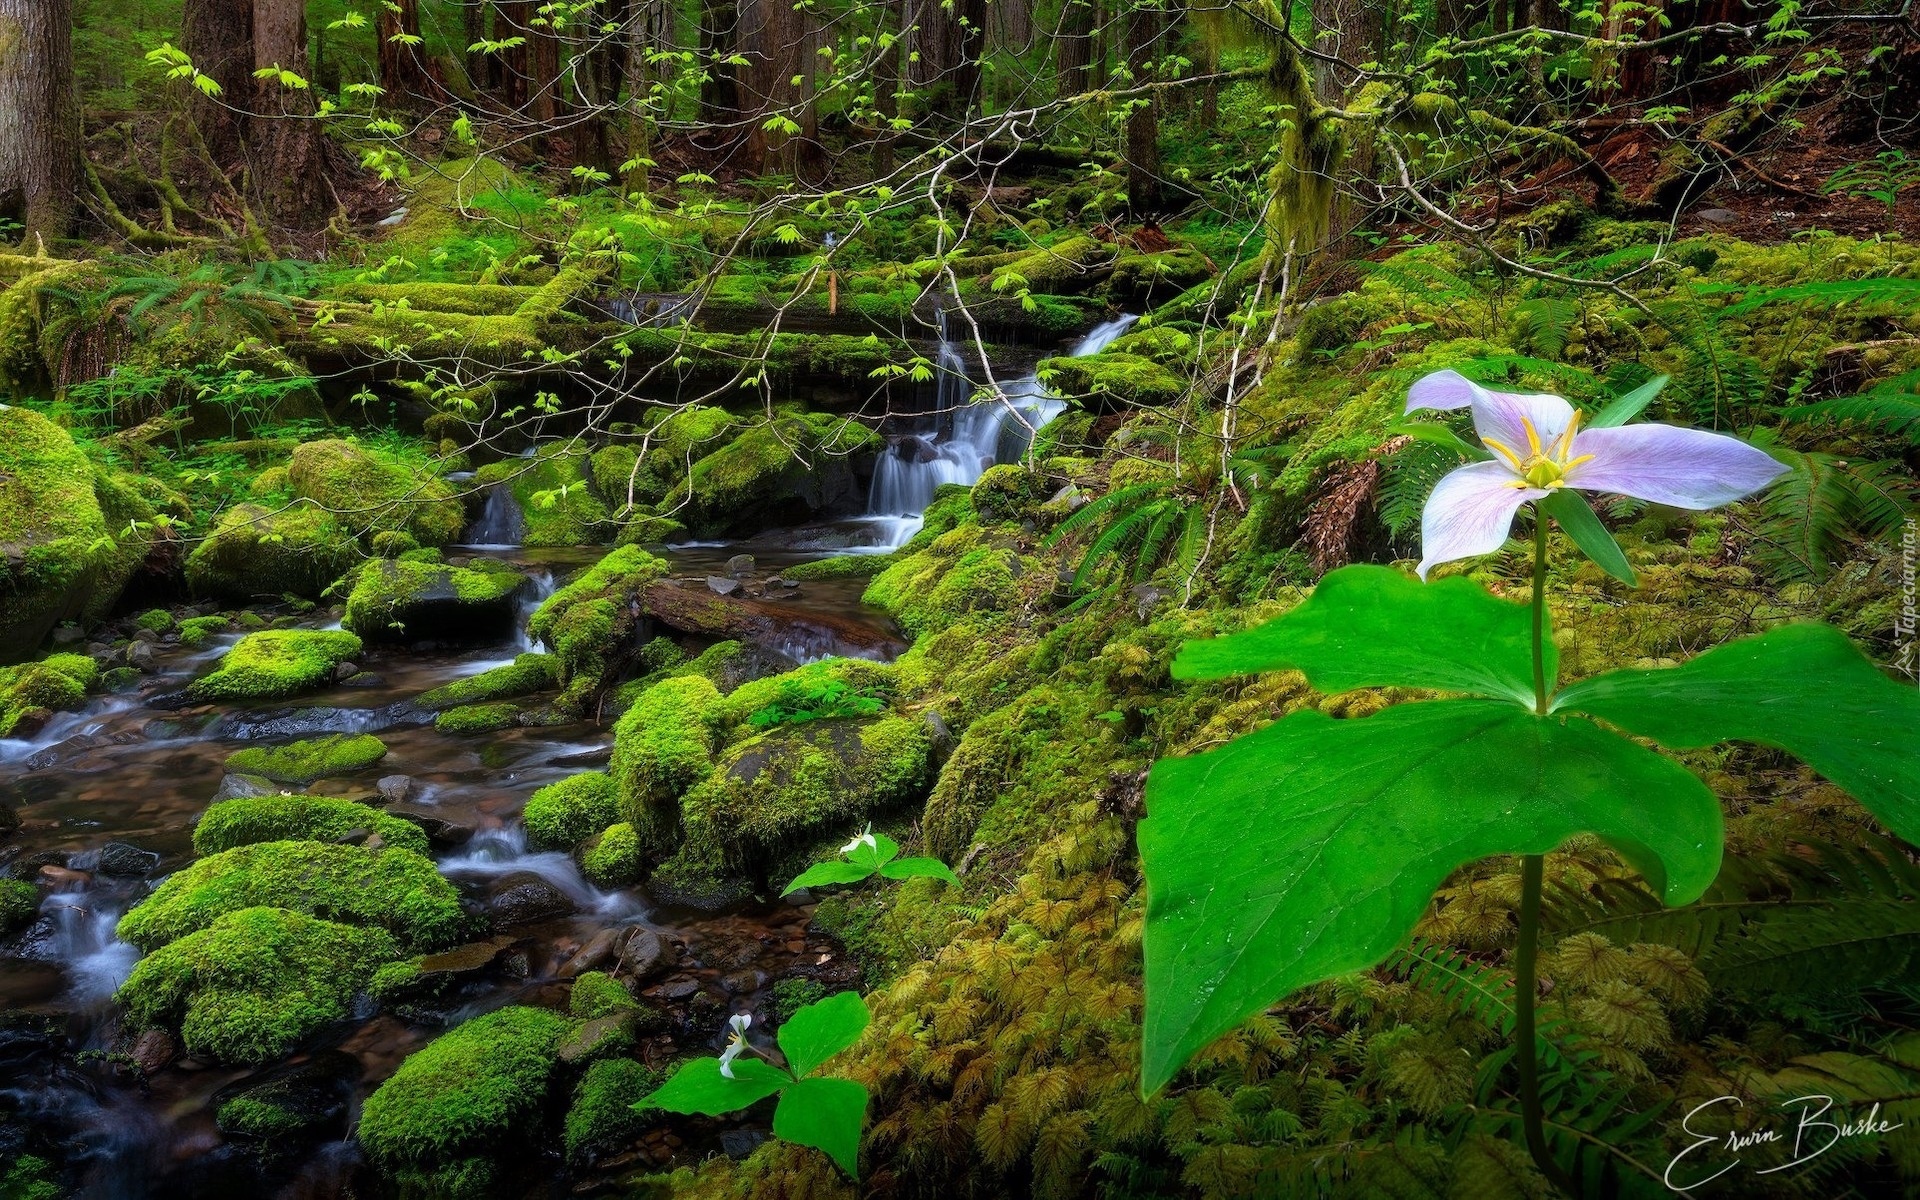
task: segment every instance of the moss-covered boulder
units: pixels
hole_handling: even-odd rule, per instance
[[[228,773],[258,775],[278,782],[304,785],[322,778],[351,774],[367,769],[386,755],[386,746],[371,734],[336,734],[277,746],[249,747],[230,754],[224,762]]]
[[[885,445],[878,434],[855,420],[823,414],[786,414],[754,425],[728,443],[694,463],[685,480],[670,496],[676,515],[698,536],[714,536],[804,522],[834,505],[855,501],[861,494],[854,460],[877,453]]]
[[[438,546],[456,542],[465,525],[465,513],[453,486],[429,473],[424,466],[402,462],[397,456],[345,440],[333,439],[305,443],[296,448],[288,467],[289,481],[297,494],[336,515],[340,522],[356,533],[368,534],[391,530],[408,532],[423,546]]]
[[[568,1160],[579,1164],[599,1154],[617,1150],[633,1140],[657,1117],[633,1109],[635,1104],[666,1081],[667,1073],[629,1058],[611,1058],[592,1063],[578,1085],[564,1123],[563,1144]]]
[[[559,683],[560,664],[554,656],[530,651],[517,656],[513,662],[449,682],[420,695],[415,702],[421,708],[434,711],[517,698],[555,687]]]
[[[687,792],[680,804],[686,855],[736,873],[758,876],[786,857],[804,853],[825,836],[836,835],[875,814],[923,798],[930,779],[931,736],[924,722],[889,716],[873,721],[823,720],[782,727],[736,744],[725,752],[708,778]]]
[[[1006,262],[995,264],[993,275],[997,277],[1003,274],[1018,276],[1032,293],[1073,294],[1087,291],[1110,276],[1119,251],[1116,247],[1089,236],[1076,236],[1064,239],[1049,247],[1039,248]]]
[[[267,700],[283,699],[323,687],[333,680],[336,666],[362,653],[361,639],[348,631],[268,630],[247,634],[226,653],[216,670],[190,684],[186,694],[195,701]]]
[[[1146,306],[1170,299],[1212,277],[1216,271],[1203,253],[1191,247],[1175,247],[1161,252],[1123,254],[1114,260],[1106,288],[1107,294],[1117,302],[1131,306]]]
[[[123,545],[125,519],[115,520],[96,491],[96,471],[67,431],[28,409],[0,404],[0,663],[28,657],[59,620],[106,611],[146,552],[144,537]]]
[[[1168,407],[1180,403],[1192,389],[1190,381],[1147,357],[1111,350],[1095,355],[1080,357],[1059,357],[1046,360],[1039,367],[1051,388],[1063,396],[1078,400],[1083,406],[1096,411],[1138,407]]]
[[[611,445],[594,456],[592,463],[593,478],[600,492],[617,512],[631,499],[634,504],[655,504],[667,496],[685,477],[690,466],[719,448],[740,426],[740,418],[718,407],[696,405],[671,411],[653,423],[638,446]]]
[[[641,611],[638,598],[642,588],[668,574],[668,564],[633,545],[616,548],[547,599],[528,623],[529,632],[552,650],[561,664],[562,706],[579,710],[629,654],[639,651],[635,636]]]
[[[202,815],[194,829],[193,843],[196,854],[211,855],[243,845],[280,841],[347,842],[377,835],[383,844],[427,853],[428,837],[419,825],[363,804],[336,797],[297,795],[265,795],[230,799],[213,804]]]
[[[904,628],[916,636],[941,631],[970,614],[1003,612],[1017,605],[1020,595],[1017,581],[1023,569],[1019,554],[990,540],[977,525],[962,525],[936,539],[923,550],[904,556],[874,579],[862,596],[866,602],[889,610]]]
[[[8,878],[0,878],[0,936],[10,935],[36,919],[40,902],[40,893],[34,885],[25,881]]]
[[[633,826],[625,821],[609,826],[584,847],[581,856],[581,866],[588,879],[601,887],[614,888],[634,883],[640,878],[643,867],[640,841]]]
[[[331,514],[312,504],[298,503],[280,512],[255,504],[240,504],[223,514],[211,532],[187,557],[185,571],[188,584],[196,593],[237,600],[291,594],[310,598],[317,596],[362,558],[352,530]]]
[[[615,727],[615,746],[609,768],[626,820],[654,852],[671,846],[678,836],[680,821],[679,798],[711,769],[716,738],[709,714],[720,704],[720,691],[704,675],[687,675],[654,683],[621,717]]]
[[[864,659],[837,657],[809,663],[781,673],[743,682],[705,712],[709,723],[725,736],[745,735],[789,723],[830,718],[878,715],[887,708],[896,693],[896,673],[891,665]]]
[[[1044,473],[1027,469],[1024,465],[1010,463],[990,467],[974,485],[971,496],[972,507],[985,524],[1012,523],[1040,519],[1042,507],[1057,488],[1057,484]]]
[[[0,668],[0,738],[16,736],[36,726],[57,711],[76,710],[84,705],[88,691],[99,679],[98,665],[90,657],[73,654],[54,654],[36,663]]]
[[[393,935],[381,928],[357,928],[282,908],[260,906],[226,912],[207,926],[162,946],[139,962],[116,996],[134,1027],[178,1026],[186,1053],[202,1060],[256,1065],[284,1057],[327,1024],[351,1016],[353,998],[381,965],[400,957]]]
[[[451,1030],[408,1057],[396,1073],[365,1101],[357,1134],[370,1159],[385,1171],[437,1171],[481,1156],[499,1154],[512,1145],[544,1103],[555,1068],[559,1043],[573,1030],[568,1018],[542,1009],[512,1006],[475,1018]]]
[[[585,772],[539,788],[529,799],[523,813],[523,823],[530,840],[538,847],[568,850],[618,820],[620,815],[619,795],[612,779],[603,772]]]
[[[304,841],[283,841],[244,845],[207,857],[172,875],[119,921],[117,936],[149,952],[210,925],[228,913],[259,906],[275,906],[341,923],[385,928],[410,950],[435,949],[455,942],[468,923],[455,888],[423,854],[396,846],[382,849]]]
[[[543,445],[531,457],[511,459],[486,465],[476,473],[476,483],[509,487],[525,522],[521,543],[528,546],[571,546],[600,544],[611,540],[619,529],[594,483],[590,457],[584,449],[569,445]]]
[[[471,567],[461,568],[417,561],[379,560],[368,562],[357,573],[346,603],[343,626],[369,640],[397,641],[482,639],[500,637],[512,631],[516,611],[514,599],[527,580],[508,565],[487,559],[475,559]]]

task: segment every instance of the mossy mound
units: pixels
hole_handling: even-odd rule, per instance
[[[318,738],[298,741],[279,746],[245,748],[228,756],[224,763],[229,772],[258,775],[280,782],[305,785],[321,778],[350,774],[369,768],[386,755],[386,746],[371,734],[336,734]]]
[[[434,723],[437,731],[455,736],[476,736],[510,728],[519,722],[522,710],[518,705],[508,702],[458,706],[440,712]]]
[[[594,1155],[618,1149],[643,1132],[654,1118],[634,1110],[634,1104],[666,1082],[666,1072],[628,1058],[613,1058],[592,1063],[578,1085],[564,1124],[563,1144],[569,1161],[580,1162]]]
[[[1107,294],[1117,302],[1135,306],[1144,306],[1169,299],[1213,277],[1215,270],[1203,253],[1189,247],[1176,247],[1161,252],[1123,254],[1114,260],[1106,288]]]
[[[463,1023],[408,1057],[396,1073],[365,1101],[357,1137],[374,1162],[386,1170],[442,1168],[479,1154],[501,1152],[543,1103],[554,1069],[558,1044],[573,1028],[569,1019],[542,1009],[511,1006]]]
[[[13,736],[22,726],[43,720],[54,712],[78,709],[84,705],[88,690],[98,681],[99,671],[94,660],[83,655],[55,654],[39,662],[0,669],[0,738]]]
[[[173,875],[119,921],[117,936],[149,951],[208,926],[227,913],[265,904],[335,921],[385,928],[411,950],[433,949],[453,942],[468,925],[456,890],[424,855],[397,846],[381,849],[303,841],[281,841],[239,846],[200,860]]]
[[[539,788],[529,799],[523,813],[523,822],[530,839],[535,845],[543,848],[570,849],[620,818],[619,796],[612,779],[603,772],[585,772]]]
[[[919,552],[905,556],[874,579],[862,598],[891,612],[905,629],[917,636],[944,630],[970,614],[1002,612],[1015,606],[1020,598],[1016,581],[1022,564],[1015,551],[995,545],[977,526],[966,525],[942,535]]]
[[[1075,236],[994,265],[994,274],[1018,275],[1032,293],[1070,295],[1088,290],[1110,276],[1118,252],[1117,248],[1088,236]]]
[[[245,635],[225,654],[216,670],[190,684],[186,694],[195,701],[262,700],[282,699],[323,687],[333,680],[335,667],[362,653],[361,638],[344,631],[268,630]]]
[[[426,853],[429,841],[420,826],[363,804],[334,797],[298,795],[270,795],[223,800],[209,807],[195,825],[193,843],[196,854],[211,855],[243,845],[280,841],[345,842],[357,835],[377,835],[385,845]]]
[[[1041,510],[1058,485],[1046,475],[1017,464],[1003,464],[988,469],[975,484],[971,492],[972,506],[982,523],[991,524],[1037,521],[1042,517]]]
[[[515,615],[514,597],[526,583],[525,577],[507,565],[486,559],[476,559],[468,569],[400,559],[367,562],[357,573],[346,603],[342,626],[370,640],[395,641],[482,639],[501,636],[512,631]]]
[[[621,822],[609,826],[585,847],[581,856],[582,868],[588,879],[599,886],[608,888],[624,886],[638,881],[643,867],[640,842],[634,827],[630,823]]]
[[[581,709],[619,660],[620,648],[631,643],[638,618],[637,596],[641,588],[667,575],[668,564],[633,545],[616,548],[546,600],[528,623],[529,632],[553,650],[560,663],[564,707]]]
[[[929,783],[931,737],[922,721],[892,717],[873,721],[823,720],[788,726],[746,740],[726,750],[708,778],[687,792],[680,804],[687,855],[750,877],[826,836],[839,833],[874,814],[920,799]]]
[[[569,1013],[575,1018],[589,1020],[636,1010],[641,1006],[624,983],[601,971],[588,971],[576,978],[569,994]]]
[[[195,1058],[256,1065],[283,1057],[325,1025],[351,1015],[352,1000],[379,966],[398,957],[400,949],[386,929],[347,926],[282,908],[261,906],[226,912],[204,928],[182,936],[149,954],[136,967],[116,995],[135,1027],[179,1026],[184,1049]]]
[[[35,920],[37,916],[40,902],[39,890],[29,882],[8,878],[0,878],[0,936],[11,934]]]
[[[853,456],[877,453],[885,445],[879,435],[858,422],[825,414],[786,414],[752,426],[724,446],[694,463],[685,480],[670,497],[676,515],[699,537],[802,523],[833,505],[855,499],[860,491],[852,463]]]
[[[182,644],[190,648],[198,648],[205,645],[214,637],[231,629],[232,621],[222,614],[212,616],[187,618],[179,623],[179,635]]]
[[[1191,382],[1149,358],[1110,349],[1094,356],[1050,358],[1040,365],[1051,388],[1063,396],[1074,399],[1090,409],[1101,410],[1136,406],[1163,407],[1177,405],[1192,389]]]
[[[456,541],[465,525],[465,512],[450,484],[392,455],[344,440],[331,439],[305,443],[296,448],[288,467],[289,479],[297,494],[336,514],[341,523],[356,533],[367,534],[391,530],[409,532],[422,546],[440,546]]]
[[[126,519],[113,520],[96,489],[96,471],[66,430],[27,408],[0,405],[0,662],[23,659],[37,647],[57,621],[110,607],[145,552],[144,536],[122,544]]]
[[[255,504],[241,504],[224,513],[209,535],[187,556],[185,571],[188,584],[196,593],[238,600],[286,594],[315,598],[361,558],[353,532],[331,514],[312,504],[300,503],[280,512]]]
[[[596,454],[592,462],[593,478],[601,493],[616,510],[626,505],[630,493],[635,504],[656,504],[684,479],[690,466],[718,448],[738,427],[741,419],[721,408],[697,405],[670,412],[651,426],[645,435],[644,454],[629,446],[615,445]]]
[[[654,850],[671,845],[679,831],[679,797],[712,768],[715,736],[708,714],[720,703],[720,691],[704,675],[687,675],[654,683],[621,717],[615,727],[615,746],[609,768],[628,822]]]
[[[508,486],[520,508],[524,524],[522,544],[535,547],[592,545],[610,541],[618,529],[593,483],[589,455],[583,450],[562,445],[541,446],[532,457],[511,459],[481,467],[476,476],[477,484]]]
[[[436,711],[462,706],[516,698],[558,686],[560,662],[551,655],[531,652],[518,655],[513,662],[470,676],[455,680],[422,694],[414,701],[421,708]]]
[[[863,659],[840,657],[809,663],[789,671],[741,683],[722,700],[706,707],[707,722],[722,734],[735,735],[755,732],[790,722],[834,717],[875,715],[891,703],[896,690],[895,672],[890,665]]]

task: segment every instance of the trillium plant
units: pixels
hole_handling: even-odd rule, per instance
[[[843,992],[799,1009],[779,1028],[776,1041],[784,1066],[778,1065],[749,1039],[752,1015],[739,1013],[729,1020],[729,1040],[720,1057],[703,1057],[684,1063],[670,1080],[633,1106],[638,1112],[656,1108],[682,1114],[717,1116],[737,1112],[777,1094],[772,1126],[776,1137],[824,1151],[848,1176],[857,1178],[858,1148],[870,1095],[856,1081],[819,1074],[820,1066],[855,1043],[872,1019],[863,1000],[856,992]]]
[[[875,834],[869,826],[840,849],[844,860],[831,860],[815,864],[787,885],[782,896],[800,889],[862,882],[876,875],[896,881],[916,877],[938,878],[957,886],[959,881],[950,868],[936,858],[926,857],[899,858],[899,844],[884,834]]]
[[[1327,574],[1307,600],[1277,619],[1240,634],[1186,644],[1173,665],[1176,677],[1203,679],[1295,668],[1320,692],[1399,686],[1449,694],[1346,720],[1302,710],[1215,750],[1154,765],[1138,837],[1148,888],[1142,1093],[1154,1095],[1203,1047],[1303,986],[1377,965],[1403,944],[1449,873],[1487,855],[1519,855],[1522,881],[1513,1001],[1520,1116],[1528,1150],[1548,1178],[1573,1191],[1544,1138],[1535,1011],[1543,856],[1577,834],[1599,836],[1672,906],[1696,901],[1719,873],[1725,824],[1717,797],[1688,770],[1630,736],[1678,751],[1740,739],[1790,752],[1850,793],[1900,838],[1920,843],[1920,694],[1887,678],[1841,632],[1820,623],[1790,624],[1712,649],[1675,668],[1618,670],[1561,685],[1544,592],[1550,521],[1601,567],[1631,585],[1632,568],[1580,491],[1618,494],[1699,511],[1761,490],[1784,472],[1772,457],[1730,436],[1653,424],[1629,425],[1665,382],[1657,379],[1583,419],[1564,398],[1494,392],[1446,370],[1413,386],[1408,409],[1470,410],[1480,447],[1438,424],[1400,426],[1399,432],[1454,446],[1470,461],[1439,481],[1424,510],[1420,582],[1382,566],[1354,565]],[[1499,598],[1464,577],[1424,582],[1433,566],[1499,550],[1521,508],[1532,506],[1533,570],[1530,606]]]

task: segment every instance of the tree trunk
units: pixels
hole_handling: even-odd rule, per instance
[[[249,153],[251,186],[269,223],[302,228],[313,228],[333,206],[326,139],[314,118],[311,90],[285,86],[274,77],[254,81]],[[257,69],[277,67],[304,77],[307,73],[307,35],[303,0],[253,0],[254,62]]]
[[[519,44],[502,52],[497,58],[493,69],[496,81],[495,95],[505,108],[518,112],[527,104],[530,93],[529,46],[533,33],[530,24],[534,7],[530,0],[498,0],[494,8],[493,40],[497,42],[515,38],[522,39]]]
[[[811,91],[811,64],[806,61],[811,40],[810,19],[786,0],[750,0],[741,7],[742,49],[753,64],[747,71],[747,147],[750,170],[797,174],[814,156],[809,147],[817,146]],[[768,121],[780,117],[798,127],[792,131],[766,128]]]
[[[377,60],[380,86],[385,90],[384,102],[390,106],[405,107],[413,101],[438,99],[441,91],[433,77],[433,68],[425,59],[417,0],[392,0],[398,11],[382,2],[376,12]]]
[[[214,100],[194,90],[191,114],[213,158],[222,169],[230,168],[240,157],[245,126],[244,109],[254,90],[253,0],[187,0],[183,13],[182,49],[191,59],[196,69],[219,84],[221,96]]]
[[[534,122],[543,129],[550,127],[564,115],[569,106],[564,93],[566,82],[563,76],[564,57],[560,40],[547,19],[537,17],[529,33],[530,51],[530,114]]]
[[[1351,68],[1373,60],[1381,34],[1379,7],[1364,0],[1313,0],[1312,11],[1315,33],[1314,48],[1321,54],[1339,60],[1344,66],[1315,59],[1314,67],[1315,90],[1323,102],[1336,107],[1344,105],[1358,87],[1359,77]]]
[[[1136,216],[1158,212],[1164,205],[1165,199],[1158,145],[1158,102],[1150,99],[1143,103],[1136,100],[1128,115],[1126,130],[1126,148],[1128,208]],[[1134,86],[1151,81],[1154,50],[1159,41],[1165,14],[1156,0],[1136,0],[1127,17],[1126,37],[1128,53],[1128,67]]]
[[[1054,39],[1057,93],[1062,96],[1078,95],[1088,90],[1093,49],[1094,11],[1092,0],[1064,0]]]
[[[917,61],[910,56],[909,77],[917,91],[925,91],[923,102],[931,111],[955,120],[965,120],[978,107],[981,75],[980,54],[983,47],[986,18],[985,0],[919,0],[916,10],[914,39]]]
[[[466,0],[462,7],[462,30],[466,45],[465,62],[469,94],[476,99],[493,89],[497,84],[494,75],[494,61],[491,55],[470,48],[487,38],[487,24],[488,6],[486,0]]]
[[[51,240],[66,235],[75,214],[81,170],[82,132],[72,66],[72,16],[70,0],[0,0],[0,216],[18,220],[24,225],[23,248],[37,250],[35,239]]]
[[[902,44],[906,39],[904,27],[905,0],[885,0],[876,40],[889,34],[896,39],[893,43],[877,50],[873,68],[875,109],[883,126],[876,135],[872,150],[871,172],[877,179],[889,176],[894,171],[897,134],[891,123],[899,116],[900,67]]]

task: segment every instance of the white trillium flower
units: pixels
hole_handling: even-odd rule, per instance
[[[870,823],[863,834],[856,836],[840,850],[843,855],[850,855],[863,845],[877,850],[877,840],[871,829]]]
[[[1423,509],[1421,579],[1437,564],[1494,552],[1508,539],[1512,518],[1522,504],[1545,498],[1558,488],[1618,494],[1685,509],[1704,510],[1730,503],[1764,487],[1789,470],[1770,455],[1734,437],[1654,423],[1581,430],[1581,414],[1560,396],[1493,392],[1448,369],[1424,376],[1411,387],[1406,410],[1470,408],[1478,437],[1496,458],[1461,466],[1441,479]]]
[[[737,1057],[748,1049],[746,1034],[752,1022],[751,1014],[742,1013],[731,1016],[729,1023],[732,1033],[728,1044],[720,1055],[720,1073],[726,1078],[735,1079],[731,1064]]]

